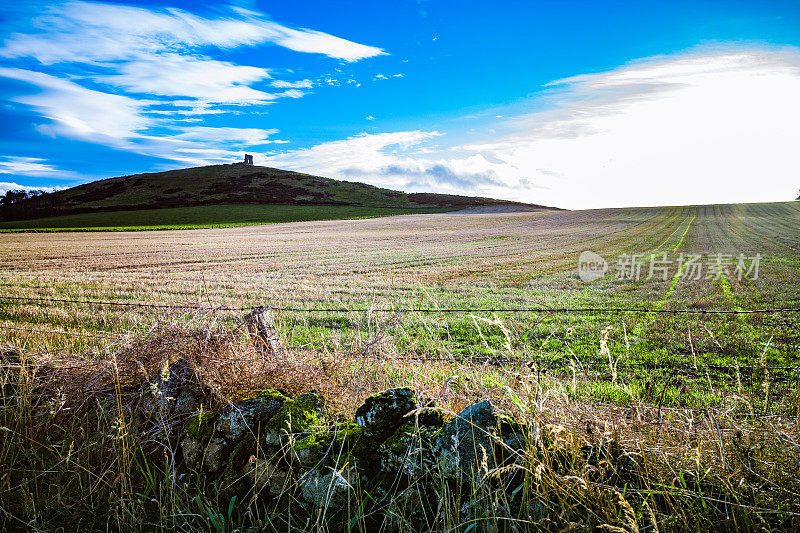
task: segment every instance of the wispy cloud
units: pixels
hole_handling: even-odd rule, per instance
[[[86,67],[82,77],[134,94],[194,99],[193,113],[207,112],[209,104],[265,104],[282,97],[298,98],[305,93],[296,90],[312,88],[310,80],[292,81],[272,80],[270,86],[290,91],[272,93],[252,87],[272,77],[268,68],[235,64],[210,58],[202,52],[212,46],[221,49],[274,44],[300,52],[321,54],[349,62],[385,54],[383,50],[308,29],[292,29],[267,19],[260,13],[231,7],[234,16],[212,18],[199,16],[179,9],[152,9],[88,2],[67,2],[53,5],[34,21],[31,31],[12,34],[0,49],[0,58],[33,58],[43,65],[70,63]]]
[[[227,143],[244,147],[275,143],[284,143],[289,141],[274,139],[269,139],[269,136],[278,133],[278,129],[233,128],[235,127],[206,127],[199,126],[184,128],[182,133],[174,136],[177,139],[195,141],[223,143]]]
[[[275,100],[281,95],[253,89],[250,85],[270,77],[269,71],[263,68],[231,64],[231,63],[170,53],[164,53],[125,63],[119,66],[114,74],[98,75],[91,77],[94,81],[124,89],[130,93],[161,96],[176,96],[196,99],[198,103],[261,104]]]
[[[12,156],[0,156],[0,174],[8,174],[35,177],[63,178],[68,179],[75,177],[72,172],[61,170],[46,162],[45,159],[39,158]],[[25,189],[32,189],[31,187],[21,186],[15,184],[3,183],[2,186],[9,186],[14,185],[18,188]],[[50,188],[45,187],[37,189],[49,190]],[[6,189],[7,191],[16,187],[11,187]]]
[[[16,97],[15,101],[30,106],[48,121],[37,126],[41,133],[54,136],[65,136],[133,152],[197,165],[224,162],[239,158],[241,150],[250,146],[284,142],[268,138],[278,132],[274,129],[191,126],[174,124],[169,118],[161,119],[151,115],[151,108],[159,106],[160,102],[136,100],[126,96],[109,94],[88,89],[70,81],[45,74],[21,69],[0,68],[0,76],[28,82],[40,88],[39,94]],[[157,128],[158,134],[152,131]]]
[[[203,17],[177,8],[149,9],[122,5],[77,1],[54,4],[34,22],[39,31],[14,34],[0,52],[4,57],[33,57],[45,64],[61,62],[98,63],[119,60],[134,60],[160,53],[178,50],[186,51],[206,46],[225,48],[274,44],[299,52],[321,54],[346,61],[353,61],[386,54],[382,49],[357,43],[314,30],[290,28],[268,19],[261,13],[231,6],[232,14],[226,17]]]
[[[61,136],[192,164],[212,163],[239,157],[235,150],[263,144],[288,142],[268,137],[278,132],[273,129],[192,126],[202,115],[224,115],[241,106],[266,106],[281,98],[301,99],[314,84],[309,80],[287,81],[275,79],[269,67],[237,64],[208,57],[207,50],[275,45],[299,52],[324,55],[347,63],[387,53],[380,49],[309,29],[295,29],[280,24],[255,11],[230,6],[228,15],[202,16],[175,8],[148,8],[80,1],[57,3],[40,12],[27,30],[11,34],[0,49],[0,56],[18,63],[16,68],[0,67],[0,76],[34,85],[39,91],[12,97],[13,102],[29,107],[42,118],[36,129],[42,134],[53,137]],[[30,58],[38,62],[40,67],[31,67]]]
[[[362,45],[320,32],[306,29],[296,30],[283,27],[274,27],[270,29],[276,34],[272,39],[279,45],[298,52],[319,53],[346,61],[351,62],[380,55],[386,55],[385,51],[375,47]]]
[[[13,101],[27,105],[35,109],[42,118],[49,121],[42,126],[42,131],[105,144],[114,145],[120,141],[138,136],[140,132],[154,125],[154,120],[143,115],[146,104],[126,96],[107,93],[86,88],[71,81],[44,73],[21,69],[0,67],[0,76],[32,84],[38,88],[39,92],[13,98]]]
[[[373,78],[374,81],[385,80],[387,80],[391,78],[400,78],[404,77],[404,74],[400,73],[399,73],[388,75],[381,73],[377,73]]]
[[[10,175],[61,180],[73,180],[79,177],[75,173],[62,170],[49,163],[44,159],[40,158],[11,156],[0,156],[0,175]],[[40,190],[46,192],[51,192],[67,188],[62,186],[32,186],[19,184],[15,182],[0,182],[0,196],[11,190],[24,190],[29,191]]]
[[[271,86],[278,88],[295,89],[312,88],[314,84],[311,80],[305,79],[304,80],[294,81],[294,82],[282,80],[276,80],[271,82]]]

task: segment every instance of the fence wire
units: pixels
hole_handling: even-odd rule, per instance
[[[800,394],[800,366],[776,363],[796,360],[800,352],[795,331],[798,307],[778,307],[754,309],[666,309],[640,307],[450,307],[356,307],[211,306],[194,304],[178,304],[0,295],[0,308],[11,302],[29,301],[49,305],[99,306],[207,312],[248,312],[260,309],[274,310],[290,349],[303,349],[309,345],[295,339],[293,329],[301,324],[336,334],[350,339],[352,349],[339,357],[353,359],[374,357],[375,346],[399,331],[387,331],[418,313],[424,315],[444,314],[465,316],[454,320],[488,329],[472,338],[472,345],[460,338],[452,323],[431,322],[426,326],[424,318],[415,319],[409,328],[401,329],[400,335],[424,337],[446,353],[416,353],[414,347],[415,339],[407,339],[405,346],[398,345],[389,358],[393,360],[430,364],[482,366],[502,369],[530,380],[546,376],[592,387],[612,397],[627,389],[649,394],[652,401],[662,401],[669,390],[690,396],[702,396],[704,387],[732,397],[756,396],[761,400],[748,410],[771,416],[786,407],[786,398]],[[631,340],[630,357],[618,354],[598,356],[598,322],[588,315],[627,321],[626,316],[683,316],[678,319],[636,319],[642,328],[639,337]],[[100,331],[80,332],[53,330],[14,324],[0,326],[0,330],[43,336],[60,336],[93,339],[100,341],[145,340],[148,333]],[[496,324],[487,319],[468,317],[482,313],[525,313],[539,315],[534,321],[507,319],[507,324],[524,324],[526,331],[488,332]],[[686,343],[687,330],[694,329],[698,337],[708,333],[697,353],[689,331],[689,349],[666,356],[644,357],[653,341]],[[747,350],[726,338],[715,339],[714,334],[735,339],[738,332],[752,326],[766,327],[773,336],[760,347],[753,337]],[[536,328],[541,325],[565,329],[567,324],[576,324],[572,337],[547,336]],[[392,314],[392,318],[372,331],[369,316],[374,313]],[[762,347],[778,350],[782,357],[772,362],[757,356]],[[367,314],[357,319],[318,317],[327,313]],[[743,363],[736,364],[714,361],[716,356]],[[565,358],[562,347],[575,348],[575,352]],[[565,322],[572,315],[586,317],[576,322]],[[306,314],[319,318],[296,318],[291,313]],[[363,334],[374,335],[372,339],[359,339]],[[430,327],[440,327],[435,331],[425,331]],[[715,352],[706,360],[707,351]],[[623,342],[617,338],[617,350]]]
[[[196,304],[173,304],[67,299],[27,296],[0,296],[0,300],[15,301],[30,301],[54,303],[65,303],[92,306],[103,306],[136,307],[164,309],[179,309],[203,311],[250,311],[267,308],[277,311],[305,313],[316,313],[320,312],[335,313],[365,312],[382,313],[479,313],[483,312],[496,313],[504,312],[511,313],[543,313],[606,314],[623,313],[712,315],[746,315],[800,313],[800,308],[787,307],[752,309],[673,309],[634,307],[550,307],[546,306],[526,307],[504,307],[476,308],[459,307],[449,308],[421,308],[399,307],[395,308],[361,307],[318,308],[312,307],[288,307],[264,305],[248,306],[204,306]]]

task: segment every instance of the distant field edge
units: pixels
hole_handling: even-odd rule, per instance
[[[187,229],[205,229],[235,227],[292,222],[355,219],[373,218],[407,214],[431,214],[459,211],[459,207],[435,208],[372,207],[331,205],[240,204],[222,204],[169,208],[125,210],[74,214],[25,220],[0,222],[0,233],[87,232],[147,231]]]

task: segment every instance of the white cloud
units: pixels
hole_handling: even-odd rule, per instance
[[[425,140],[440,135],[436,132],[410,131],[376,134],[362,134],[342,140],[325,143],[308,148],[295,150],[267,156],[262,161],[272,166],[295,170],[302,170],[309,173],[333,177],[356,179],[362,180],[370,178],[372,183],[382,180],[382,185],[389,183],[393,178],[380,177],[382,168],[391,166],[399,161],[396,151],[405,151]]]
[[[312,88],[314,84],[311,80],[306,79],[293,82],[281,80],[276,80],[271,83],[272,86],[278,88],[291,89],[295,89]]]
[[[0,174],[9,174],[32,177],[69,178],[75,177],[73,173],[59,169],[50,164],[46,163],[46,159],[39,158],[12,156],[0,156]],[[53,189],[45,187],[35,188],[6,183],[0,184],[0,186],[10,186],[4,190],[19,188],[29,190],[48,190]],[[14,185],[17,187],[10,187]]]
[[[26,69],[3,69],[3,75],[32,83],[46,89],[45,94],[14,99],[48,112],[45,116],[55,121],[56,126],[40,125],[36,128],[45,135],[80,132],[84,134],[121,132],[115,137],[131,137],[132,132],[194,115],[222,114],[229,105],[266,105],[280,98],[302,98],[306,93],[300,90],[313,86],[310,80],[291,82],[272,81],[269,69],[215,60],[201,53],[210,47],[227,48],[276,44],[297,51],[323,54],[345,61],[353,61],[386,53],[380,49],[359,44],[313,30],[290,28],[266,19],[262,14],[231,6],[232,16],[203,17],[178,9],[152,9],[100,3],[78,1],[58,3],[46,9],[33,22],[32,31],[12,34],[0,49],[0,58],[34,58],[44,65],[58,64],[58,72],[70,72],[69,79]],[[93,114],[85,118],[83,111],[96,109],[112,111],[107,120]],[[274,87],[286,90],[274,93],[256,88],[271,82]],[[119,127],[97,127],[99,123],[121,120]],[[29,73],[27,80],[21,73]]]
[[[387,55],[385,51],[378,48],[355,43],[320,32],[307,29],[296,30],[283,27],[275,24],[268,32],[273,32],[272,40],[277,44],[298,52],[319,53],[350,62],[380,55]]]
[[[499,175],[511,187],[525,179],[544,189],[528,192],[523,199],[567,207],[584,207],[773,201],[792,198],[797,186],[797,170],[800,165],[800,98],[800,53],[797,49],[763,50],[711,51],[653,58],[603,73],[578,76],[553,83],[563,88],[554,97],[559,106],[555,109],[517,117],[513,123],[516,133],[489,143],[460,147],[467,152],[479,154],[506,167]]]
[[[142,115],[143,104],[126,96],[110,94],[85,88],[73,82],[43,73],[21,69],[0,67],[0,77],[27,82],[40,88],[40,93],[16,97],[12,100],[32,107],[43,117],[53,122],[52,131],[57,134],[113,145],[122,139],[136,136],[138,131],[144,130],[153,125],[153,120]]]
[[[164,158],[195,165],[212,164],[240,159],[242,149],[255,145],[284,142],[268,138],[278,130],[266,129],[223,127],[181,126],[166,124],[148,115],[150,107],[161,102],[140,101],[121,95],[114,95],[88,89],[69,81],[45,74],[19,69],[0,68],[0,76],[28,82],[40,88],[39,94],[16,97],[14,101],[31,106],[43,117],[52,122],[39,126],[41,132],[83,140],[151,156]],[[150,131],[157,127],[168,132],[155,135]]]
[[[180,9],[152,9],[94,2],[76,1],[58,3],[43,10],[32,22],[32,30],[11,34],[0,50],[0,57],[38,60],[43,66],[58,65],[41,73],[27,68],[0,67],[0,77],[26,82],[38,88],[40,92],[13,97],[11,101],[31,107],[44,120],[33,127],[43,135],[51,137],[63,136],[192,164],[215,163],[241,157],[237,150],[260,144],[289,142],[285,140],[267,138],[276,130],[229,128],[191,127],[186,124],[198,121],[197,116],[230,113],[232,105],[267,105],[280,98],[302,98],[313,84],[309,79],[290,82],[272,79],[269,69],[213,59],[203,54],[209,47],[228,48],[273,44],[300,52],[322,54],[347,62],[385,54],[381,49],[360,44],[314,30],[288,28],[256,12],[232,6],[230,16],[203,17]],[[258,87],[271,85],[280,91],[271,93]]]
[[[790,200],[797,194],[800,153],[800,51],[790,48],[695,52],[649,59],[597,74],[579,76],[554,82],[550,91],[533,102],[547,110],[534,113],[496,115],[495,129],[514,133],[492,140],[460,146],[445,151],[425,145],[440,134],[425,131],[365,134],[304,149],[269,155],[270,165],[412,191],[425,190],[483,195],[541,204],[575,208],[636,205],[663,205]]]
[[[93,80],[128,90],[128,92],[164,96],[178,96],[196,99],[203,103],[255,104],[269,102],[276,99],[277,95],[253,89],[248,85],[270,77],[268,70],[262,68],[238,65],[206,58],[187,56],[171,53],[154,55],[124,63],[119,66],[115,74],[94,76]]]
[[[360,181],[379,186],[410,191],[477,192],[494,190],[497,185],[494,165],[479,155],[447,160],[437,159],[424,159],[413,156],[420,145],[442,135],[435,131],[405,131],[399,132],[372,134],[365,133],[342,140],[325,143],[311,147],[258,157],[256,162],[272,166],[352,181]]]
[[[10,175],[34,177],[43,177],[53,179],[74,179],[77,177],[73,172],[61,170],[51,164],[47,163],[45,159],[40,158],[13,156],[0,156],[0,175],[5,174]],[[55,186],[38,187],[23,185],[13,182],[0,182],[0,196],[11,190],[19,190],[53,192],[67,187]]]
[[[310,29],[293,29],[267,19],[260,13],[235,8],[232,17],[205,18],[177,8],[154,9],[81,1],[55,4],[36,20],[36,25],[44,31],[37,33],[12,35],[0,52],[4,57],[33,57],[45,64],[64,62],[97,63],[116,60],[131,60],[157,53],[177,51],[206,46],[225,48],[273,43],[298,52],[322,54],[347,62],[387,54],[379,48],[364,45]]]
[[[183,128],[182,133],[174,136],[176,139],[214,143],[222,143],[247,147],[261,144],[278,143],[285,142],[280,140],[269,140],[269,136],[279,132],[275,129],[268,130],[249,128],[219,127],[199,127],[189,127]]]
[[[300,98],[307,94],[297,89],[289,89],[277,94],[276,96],[292,98]]]
[[[392,78],[400,78],[404,77],[404,74],[400,73],[388,75],[388,76],[382,73],[377,73],[373,78],[374,81],[385,80]]]
[[[0,196],[5,195],[9,191],[14,190],[37,191],[52,192],[65,189],[67,187],[34,187],[30,186],[22,185],[12,182],[0,182]]]

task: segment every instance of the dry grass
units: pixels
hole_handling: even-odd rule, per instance
[[[239,329],[226,329],[208,315],[194,319],[191,329],[167,323],[144,339],[131,336],[106,359],[60,359],[44,354],[26,354],[19,364],[5,366],[20,380],[21,388],[1,409],[4,431],[0,445],[0,456],[7,467],[0,496],[0,506],[7,524],[26,522],[44,530],[89,510],[108,513],[122,529],[144,520],[148,529],[201,530],[211,525],[198,509],[197,494],[203,493],[205,510],[226,502],[215,502],[217,486],[205,484],[179,488],[174,439],[166,427],[179,427],[183,420],[159,420],[153,427],[136,420],[146,382],[180,357],[192,362],[214,393],[207,407],[211,410],[269,387],[296,393],[316,388],[326,397],[330,418],[349,417],[370,393],[408,384],[436,400],[449,417],[481,398],[494,397],[509,413],[536,430],[545,452],[533,450],[522,466],[531,499],[549,509],[536,519],[517,517],[511,529],[526,530],[526,524],[554,531],[573,524],[621,524],[628,512],[634,524],[669,532],[708,526],[720,530],[767,528],[796,523],[800,502],[796,489],[800,450],[796,418],[741,416],[737,411],[682,409],[637,402],[625,407],[575,399],[563,379],[550,377],[526,366],[508,368],[448,361],[413,361],[389,355],[369,342],[351,348],[348,360],[297,350],[284,362],[263,358]],[[449,492],[451,520],[465,528],[483,506],[511,505],[498,494],[477,492],[467,510],[459,509],[460,495]],[[155,508],[140,496],[148,484],[147,469],[157,470],[174,493],[151,494],[162,503]],[[258,506],[240,509],[241,526],[251,525]],[[42,508],[41,495],[54,493],[59,497]],[[312,528],[324,530],[334,526],[320,517]],[[507,529],[498,515],[490,528]],[[276,530],[306,529],[307,525],[296,525]],[[505,479],[502,471],[488,473]],[[434,518],[430,525],[444,527]]]

